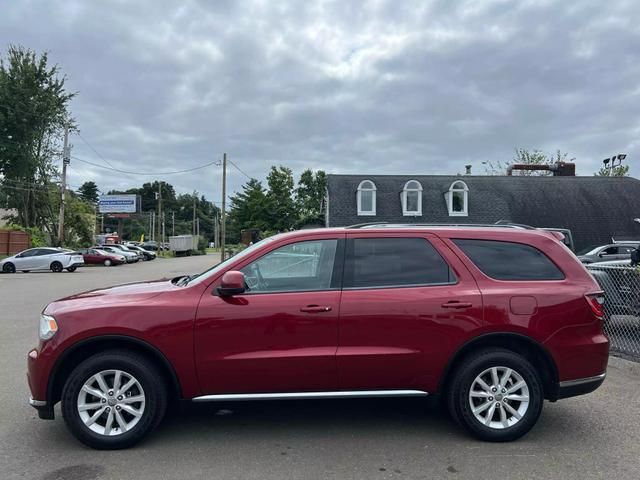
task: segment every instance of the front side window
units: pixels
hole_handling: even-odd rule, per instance
[[[417,216],[422,215],[422,185],[417,181],[411,180],[405,184],[401,197],[404,216]]]
[[[445,195],[449,216],[468,216],[468,198],[469,190],[465,182],[461,181],[456,181],[450,186],[449,190]]]
[[[245,276],[248,293],[266,293],[323,290],[331,289],[331,284],[338,240],[334,239],[298,242],[275,249],[241,269]]]
[[[371,216],[376,215],[376,189],[375,185],[372,181],[366,180],[359,184],[357,192],[357,207],[358,215],[365,216]]]
[[[348,241],[345,262],[344,288],[373,288],[417,286],[454,283],[455,278],[448,265],[432,245],[425,238],[357,238]]]
[[[487,240],[463,239],[454,239],[453,241],[485,275],[498,280],[514,280],[518,281],[537,280],[561,280],[565,278],[562,272],[543,252],[529,245],[511,242]]]

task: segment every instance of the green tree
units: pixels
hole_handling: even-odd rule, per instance
[[[229,211],[227,217],[227,241],[239,243],[241,235],[241,231],[245,229],[257,229],[264,231],[273,229],[271,222],[272,214],[270,211],[270,202],[268,198],[268,194],[265,190],[260,181],[252,179],[242,186],[242,191],[237,193],[231,197]]]
[[[575,158],[569,158],[567,153],[557,150],[554,154],[548,155],[538,149],[530,150],[523,148],[516,148],[512,159],[506,162],[500,161],[494,162],[490,161],[484,162],[486,173],[490,175],[505,175],[509,166],[516,164],[535,165],[550,165],[560,162],[570,162],[575,161]],[[550,171],[538,170],[531,171],[521,170],[513,173],[524,176],[544,176],[553,174]]]
[[[268,192],[266,196],[269,209],[270,224],[272,230],[281,231],[286,231],[291,229],[295,224],[297,220],[297,215],[296,206],[293,197],[295,181],[291,169],[281,166],[278,167],[272,166],[267,178]]]
[[[98,191],[99,192],[97,185],[92,181],[88,181],[83,183],[80,187],[78,191],[82,199],[91,204],[97,204],[99,199]]]
[[[4,183],[12,187],[4,189],[8,207],[17,209],[16,222],[26,228],[35,227],[54,234],[52,210],[49,200],[49,193],[57,188],[53,183],[59,178],[53,160],[61,156],[61,145],[64,126],[68,124],[72,130],[75,126],[68,109],[70,101],[76,94],[66,92],[65,79],[57,65],[49,67],[47,53],[38,56],[32,51],[19,46],[10,46],[5,59],[0,59],[0,172],[4,177]]]
[[[618,165],[613,167],[604,167],[606,166],[601,167],[599,171],[594,175],[599,176],[629,176],[629,165]]]
[[[314,172],[308,168],[301,174],[296,191],[296,206],[299,216],[297,226],[303,226],[309,224],[320,223],[324,223],[326,188],[326,173],[321,170]]]

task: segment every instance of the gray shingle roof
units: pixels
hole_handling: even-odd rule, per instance
[[[410,223],[414,222],[453,223],[493,223],[499,220],[507,220],[539,227],[571,228],[578,249],[591,245],[606,243],[613,237],[640,238],[640,226],[631,220],[640,216],[640,180],[629,177],[482,176],[335,175],[328,175],[327,187],[329,198],[328,226],[340,226],[377,221]],[[444,195],[455,180],[463,180],[469,188],[469,217],[449,217]],[[406,217],[402,215],[400,195],[406,182],[412,179],[418,180],[423,186],[422,217]],[[377,189],[377,202],[376,216],[357,216],[356,195],[358,184],[365,179],[373,181]]]

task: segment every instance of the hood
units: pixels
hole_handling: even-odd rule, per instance
[[[53,314],[58,311],[69,309],[77,309],[85,306],[93,308],[110,305],[121,305],[148,300],[153,298],[165,292],[174,291],[181,288],[174,285],[169,278],[160,280],[127,284],[93,290],[69,296],[55,301],[49,304],[45,310],[46,314]]]

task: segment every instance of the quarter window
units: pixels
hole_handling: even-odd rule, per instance
[[[376,196],[377,190],[375,185],[372,181],[364,180],[359,184],[357,192],[357,210],[359,216],[376,216]]]
[[[244,273],[249,293],[265,293],[322,290],[330,289],[333,275],[334,263],[338,241],[334,239],[299,242],[283,246],[268,253],[240,270]]]
[[[543,252],[531,246],[518,243],[498,241],[467,239],[455,239],[454,242],[471,260],[483,273],[492,278],[499,280],[561,280],[565,278],[563,273],[559,269]]]
[[[422,186],[417,180],[410,180],[405,185],[401,197],[403,212],[403,216],[418,216],[422,215]]]
[[[345,263],[345,271],[344,288],[369,288],[418,286],[436,284],[446,284],[456,281],[448,265],[431,244],[425,238],[357,238],[348,241]]]

